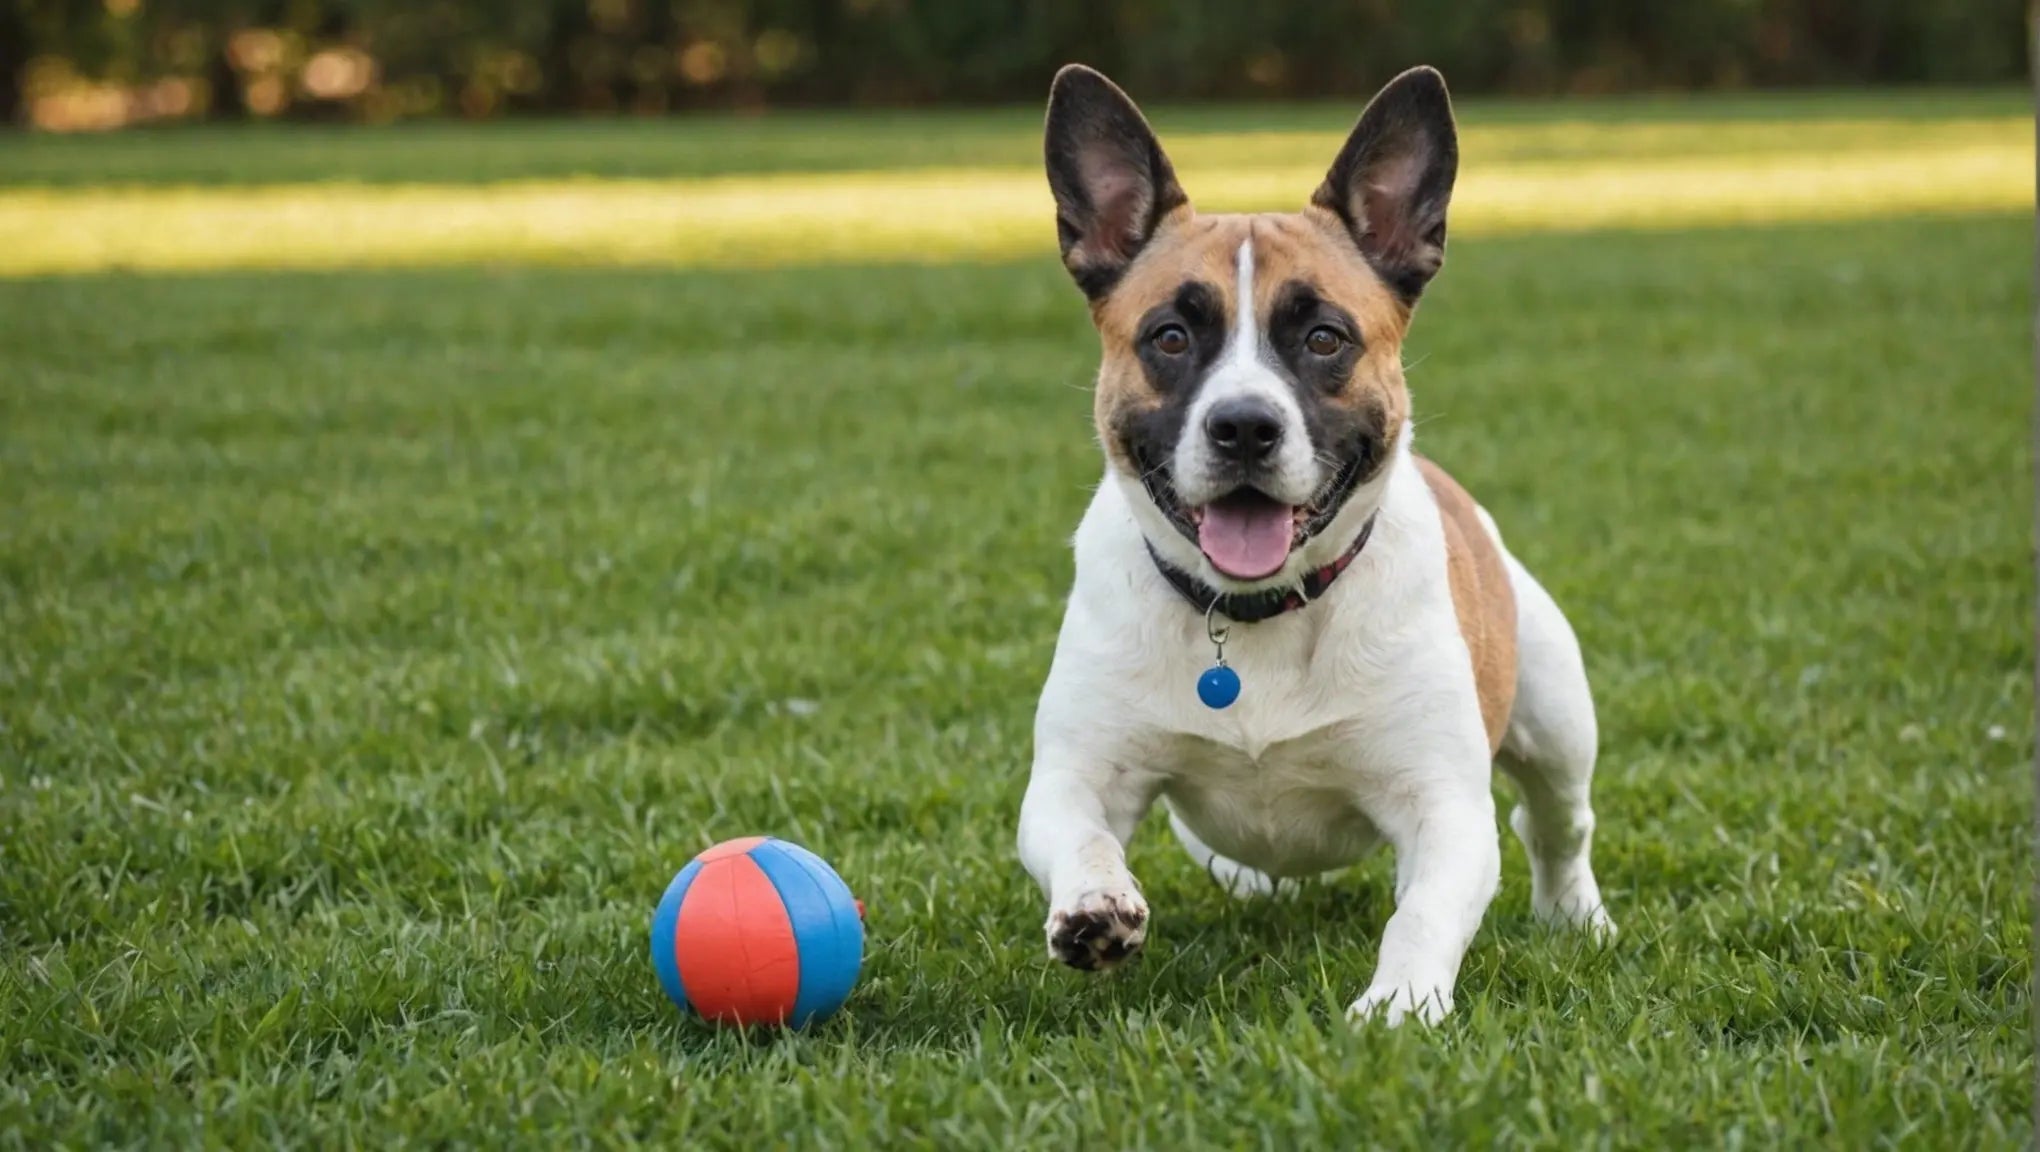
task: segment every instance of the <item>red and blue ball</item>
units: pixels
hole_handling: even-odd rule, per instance
[[[744,1026],[803,1026],[826,1018],[844,1004],[860,973],[864,940],[860,908],[846,884],[826,862],[800,846],[777,838],[755,837],[725,841],[701,853],[674,877],[656,911],[651,928],[651,957],[664,992],[684,1010],[716,1023]]]

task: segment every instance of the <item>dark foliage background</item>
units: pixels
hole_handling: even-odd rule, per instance
[[[425,115],[661,111],[683,108],[808,104],[877,105],[1036,99],[1055,65],[1077,59],[1103,67],[1151,99],[1348,96],[1370,90],[1393,71],[1420,60],[1444,67],[1459,92],[1545,93],[1839,84],[2012,81],[2024,76],[2022,0],[1179,0],[0,0],[0,116],[63,127],[166,118],[262,116],[379,120]]]

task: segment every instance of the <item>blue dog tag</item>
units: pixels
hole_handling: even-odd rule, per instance
[[[1236,701],[1241,691],[1241,681],[1236,671],[1221,663],[1207,670],[1198,678],[1197,691],[1201,703],[1214,710],[1225,709]]]

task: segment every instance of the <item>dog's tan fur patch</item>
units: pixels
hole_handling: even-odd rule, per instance
[[[1513,705],[1518,669],[1516,607],[1506,567],[1498,547],[1481,520],[1474,499],[1448,474],[1431,460],[1420,457],[1416,461],[1439,507],[1446,543],[1450,590],[1460,629],[1471,655],[1479,702],[1492,753],[1498,752]]]

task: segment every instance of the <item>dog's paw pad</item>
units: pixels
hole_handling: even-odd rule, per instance
[[[1047,924],[1049,952],[1056,959],[1079,970],[1096,971],[1112,968],[1141,951],[1144,941],[1148,910],[1138,895],[1098,894],[1085,895],[1072,910],[1053,912]]]

